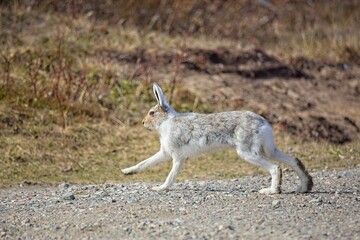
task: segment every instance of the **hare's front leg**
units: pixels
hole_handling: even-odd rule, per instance
[[[155,187],[152,188],[152,190],[156,191],[160,191],[165,190],[172,186],[173,182],[174,184],[175,179],[179,172],[185,160],[186,159],[180,159],[174,158],[172,168],[169,174],[166,179],[166,180],[162,185]]]
[[[160,150],[159,152],[147,159],[141,162],[134,166],[120,170],[125,174],[131,174],[136,173],[140,171],[144,170],[149,167],[158,163],[160,163],[166,161],[170,159],[170,156],[165,153],[164,151]]]

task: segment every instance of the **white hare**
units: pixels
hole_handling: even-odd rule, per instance
[[[284,153],[277,149],[274,143],[272,128],[270,124],[262,117],[250,111],[241,111],[225,112],[209,114],[187,113],[178,113],[169,105],[159,85],[155,83],[153,86],[153,91],[158,103],[156,106],[152,107],[143,120],[144,127],[159,132],[161,146],[159,152],[134,166],[121,170],[125,174],[132,174],[143,170],[155,164],[172,159],[172,168],[165,182],[161,185],[152,189],[157,191],[168,189],[174,183],[175,179],[186,159],[193,156],[223,147],[229,147],[234,148],[240,157],[248,162],[261,167],[270,172],[272,178],[270,187],[262,189],[258,192],[268,194],[276,194],[281,192],[281,178],[282,176],[280,167],[266,159],[273,159],[285,163],[295,171],[300,178],[301,184],[297,190],[298,192],[303,193],[309,192],[313,185],[312,179],[299,159],[295,158]]]

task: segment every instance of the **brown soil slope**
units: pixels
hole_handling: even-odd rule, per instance
[[[120,53],[105,49],[97,52],[96,57],[112,64],[130,65],[130,69],[139,69],[143,71],[151,71],[154,81],[172,81],[176,72],[176,80],[186,89],[201,99],[203,103],[215,105],[220,103],[229,109],[250,109],[263,115],[273,124],[275,128],[285,130],[304,140],[324,140],[334,143],[343,143],[359,139],[360,127],[359,119],[360,115],[360,67],[355,63],[336,63],[313,61],[302,58],[294,59],[287,63],[258,49],[244,51],[221,48],[213,50],[185,48],[178,52],[162,53],[148,49],[139,49],[135,52],[129,53]]]

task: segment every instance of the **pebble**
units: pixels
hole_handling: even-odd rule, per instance
[[[280,205],[280,201],[278,200],[273,200],[272,202],[272,206],[275,207],[279,207]]]
[[[180,210],[179,211],[181,212],[185,212],[186,210],[186,208],[182,207],[178,209]]]
[[[58,185],[59,190],[60,189],[67,189],[71,186],[67,183],[65,182]]]
[[[69,192],[64,194],[63,193],[62,198],[65,200],[75,200],[75,195],[73,193]]]
[[[322,205],[323,203],[323,199],[320,197],[316,197],[318,198],[314,198],[309,201],[311,203],[318,205]]]

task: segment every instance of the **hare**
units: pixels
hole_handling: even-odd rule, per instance
[[[263,168],[270,172],[271,176],[271,186],[260,190],[259,192],[265,194],[276,194],[281,193],[281,183],[282,173],[279,166],[266,159],[273,159],[286,164],[294,170],[300,179],[301,183],[296,192],[304,193],[309,192],[313,185],[312,177],[308,173],[300,160],[294,157],[288,155],[277,149],[274,143],[272,128],[270,124],[262,117],[250,111],[237,111],[208,114],[190,113],[178,113],[170,106],[159,85],[154,82],[153,91],[157,101],[157,105],[152,107],[143,120],[144,127],[159,133],[161,146],[159,151],[156,154],[132,167],[122,169],[122,173],[127,174],[132,174],[143,170],[155,164],[163,162],[172,159],[172,168],[164,183],[162,185],[152,188],[152,190],[159,191],[169,189],[174,182],[176,177],[187,158],[216,149],[226,147],[234,148],[239,156],[248,162]]]

